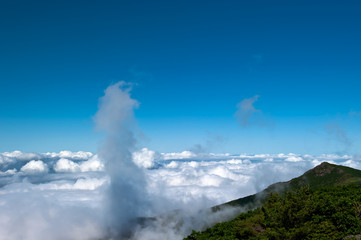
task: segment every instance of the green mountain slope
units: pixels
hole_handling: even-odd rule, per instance
[[[361,171],[359,170],[344,166],[336,165],[325,162],[308,171],[300,177],[293,179],[289,182],[290,188],[297,188],[303,186],[309,185],[311,189],[317,189],[323,187],[327,187],[336,186],[354,183],[359,185],[361,182]]]
[[[311,190],[316,190],[323,187],[327,187],[343,185],[348,184],[361,184],[361,171],[353,168],[323,162],[323,163],[308,171],[299,177],[292,179],[289,181],[276,183],[271,185],[264,190],[256,194],[234,200],[212,208],[216,210],[224,206],[238,206],[245,207],[249,209],[252,209],[260,205],[263,200],[267,197],[269,193],[274,192],[278,192],[280,193],[306,186],[309,186]]]
[[[304,174],[287,182],[277,183],[272,185],[260,193],[248,197],[235,200],[220,206],[216,206],[215,210],[225,205],[234,205],[243,206],[247,205],[254,209],[246,213],[242,213],[237,217],[230,221],[216,224],[215,226],[202,232],[194,232],[186,238],[187,240],[204,239],[360,239],[361,229],[361,171],[347,167],[335,165],[327,163],[322,164],[308,171]]]

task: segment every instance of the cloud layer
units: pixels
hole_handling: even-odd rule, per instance
[[[17,151],[0,153],[0,209],[2,213],[0,217],[0,235],[10,239],[40,239],[45,237],[49,239],[86,239],[103,237],[107,230],[104,224],[104,198],[110,185],[110,176],[104,169],[104,161],[97,155],[86,152],[75,152],[63,151],[59,153],[25,153]],[[292,154],[272,154],[250,155],[244,154],[238,155],[226,154],[196,153],[188,151],[176,153],[158,153],[143,147],[140,151],[132,152],[132,160],[135,166],[144,173],[145,183],[145,195],[152,204],[148,212],[143,212],[145,216],[158,216],[174,209],[183,209],[182,214],[183,219],[202,208],[208,207],[257,192],[278,181],[286,181],[301,174],[324,161],[361,169],[361,159],[355,156],[345,155],[321,155],[317,156]],[[202,227],[201,223],[204,219],[193,220],[191,225],[182,227],[176,231],[170,226],[164,224],[162,229],[148,226],[137,230],[134,239],[145,239],[141,236],[152,236],[160,238],[170,236],[180,239],[195,227]],[[23,226],[22,232],[15,229],[19,225]]]

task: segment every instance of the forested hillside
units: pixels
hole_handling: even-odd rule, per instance
[[[256,208],[240,215],[231,221],[217,224],[213,227],[201,232],[193,231],[191,235],[186,238],[188,240],[229,239],[361,239],[361,171],[347,167],[335,165],[327,163],[323,163],[299,177],[283,183],[278,183],[270,186],[259,194],[248,197],[235,200],[226,204],[231,205],[238,205],[250,204]]]
[[[201,232],[194,232],[186,238],[187,240],[238,239],[341,239],[345,238],[350,239],[359,239],[361,232],[361,185],[345,185],[347,186],[327,187],[313,191],[308,187],[304,187],[295,191],[290,191],[283,195],[276,193],[271,193],[263,205],[263,206],[249,212],[240,214],[237,218],[227,222],[219,223],[213,227]]]

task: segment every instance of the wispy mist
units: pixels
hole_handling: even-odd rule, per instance
[[[336,140],[337,145],[337,149],[339,149],[342,151],[338,153],[347,153],[350,149],[352,146],[352,141],[349,137],[346,132],[340,125],[333,123],[329,123],[325,125],[325,129],[329,136],[335,140]]]
[[[236,115],[238,121],[242,127],[246,127],[250,125],[251,124],[261,125],[263,124],[261,120],[257,118],[262,115],[262,111],[254,107],[254,103],[258,101],[259,95],[256,95],[250,98],[244,99],[237,104],[237,110],[235,114],[235,117]]]

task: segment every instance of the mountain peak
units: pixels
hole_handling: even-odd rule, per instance
[[[337,173],[341,174],[345,171],[339,167],[342,167],[340,166],[331,164],[327,162],[322,162],[321,164],[310,170],[305,173],[305,174],[312,173],[312,172],[318,177],[322,177],[328,174],[331,174],[335,169],[337,172]]]

